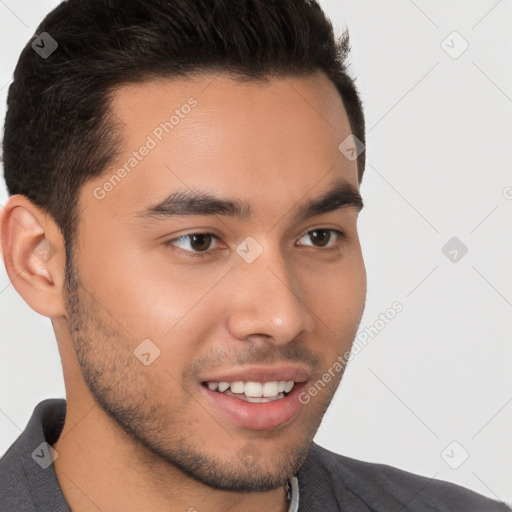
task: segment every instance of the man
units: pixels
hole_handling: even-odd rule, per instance
[[[312,442],[344,372],[342,355],[350,351],[364,308],[367,280],[357,232],[357,217],[363,205],[359,190],[364,170],[364,117],[355,84],[345,71],[348,37],[336,41],[331,25],[315,2],[302,0],[67,0],[48,15],[22,53],[9,91],[3,150],[6,182],[11,195],[0,220],[5,268],[17,291],[34,310],[51,319],[62,359],[67,400],[49,399],[38,404],[26,429],[1,459],[1,511],[336,511],[506,511],[507,507],[457,486],[334,454]]]

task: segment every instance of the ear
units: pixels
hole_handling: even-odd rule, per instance
[[[0,217],[0,233],[2,253],[7,274],[13,286],[31,308],[42,315],[51,318],[57,318],[66,315],[64,288],[65,280],[65,249],[64,240],[58,227],[51,216],[33,204],[27,197],[18,194],[10,197]]]

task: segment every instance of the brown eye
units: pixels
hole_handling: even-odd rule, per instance
[[[191,240],[190,244],[193,250],[201,252],[206,250],[211,246],[212,236],[208,234],[194,234],[190,236],[190,240]]]
[[[320,246],[322,247],[326,245],[328,245],[327,244],[331,238],[331,232],[328,230],[315,230],[309,233],[311,233],[311,239]]]
[[[184,253],[190,253],[191,256],[197,256],[208,255],[213,251],[209,251],[213,241],[219,239],[216,235],[209,233],[192,233],[170,240],[164,244],[167,246],[176,247]]]
[[[325,247],[329,249],[330,248],[335,248],[331,246],[336,246],[336,243],[340,239],[344,237],[344,233],[339,230],[324,228],[309,231],[303,238],[308,237],[313,241],[313,247],[321,248]],[[328,245],[334,238],[335,243]],[[306,245],[311,245],[309,244],[303,244]]]

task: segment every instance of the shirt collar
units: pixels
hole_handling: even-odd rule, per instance
[[[288,511],[289,512],[298,512],[299,500],[299,491],[298,480],[296,476],[293,476],[289,481],[287,485],[288,495],[288,500],[290,501],[290,505]]]

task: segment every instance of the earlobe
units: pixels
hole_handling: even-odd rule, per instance
[[[2,250],[6,271],[13,286],[32,309],[45,316],[55,318],[65,314],[62,290],[63,291],[65,260],[62,236],[53,219],[25,197],[20,195],[15,195],[10,197],[0,218],[0,230]]]

